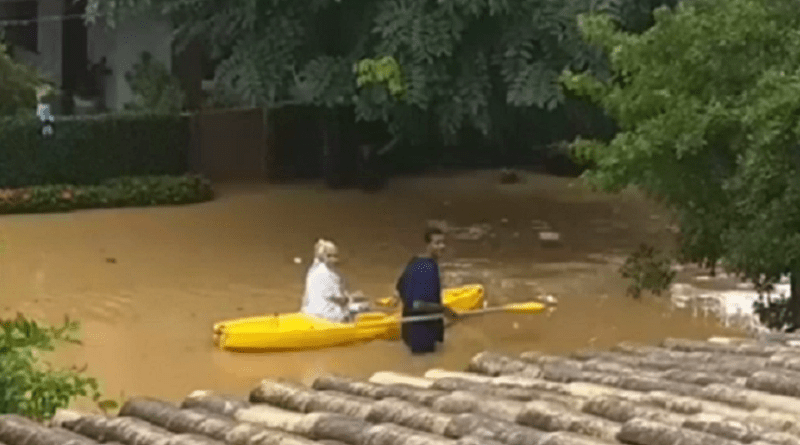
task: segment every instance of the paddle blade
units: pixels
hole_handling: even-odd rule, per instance
[[[527,302],[525,303],[521,303],[504,305],[503,308],[504,312],[523,314],[533,314],[542,312],[547,309],[547,305],[537,302]]]

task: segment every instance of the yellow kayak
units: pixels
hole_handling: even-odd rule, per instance
[[[337,323],[303,313],[291,313],[235,319],[216,323],[213,328],[215,344],[221,349],[239,351],[291,351],[323,348],[381,339],[386,340],[398,339],[400,335],[400,313],[367,312],[357,315],[354,323]],[[469,285],[463,287],[444,289],[443,294],[443,303],[455,311],[465,311],[484,308],[484,289],[482,285]]]

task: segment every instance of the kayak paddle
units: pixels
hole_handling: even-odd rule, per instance
[[[531,301],[532,302],[515,303],[475,310],[459,312],[457,320],[467,317],[500,312],[518,314],[534,314],[542,312],[555,305],[549,302],[545,302]],[[446,317],[443,313],[406,317],[399,319],[402,323],[436,320]]]

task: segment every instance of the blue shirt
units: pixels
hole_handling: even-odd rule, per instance
[[[406,267],[397,284],[397,290],[403,303],[403,316],[425,315],[430,312],[418,311],[413,310],[414,301],[419,301],[441,305],[441,284],[438,264],[431,258],[414,257]],[[444,320],[429,321],[409,323],[404,323],[401,328],[403,340],[414,352],[431,352],[435,346],[435,342],[443,342]]]

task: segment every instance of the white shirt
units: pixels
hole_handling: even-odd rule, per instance
[[[320,262],[316,262],[310,267],[306,277],[305,290],[301,311],[306,314],[313,315],[336,322],[344,322],[349,320],[349,310],[347,306],[342,306],[329,299],[344,296],[343,284],[341,277],[324,263]]]

